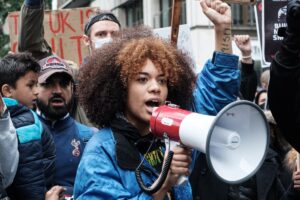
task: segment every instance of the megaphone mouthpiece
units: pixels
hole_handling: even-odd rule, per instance
[[[235,150],[236,149],[240,146],[241,140],[240,135],[235,131],[234,131],[224,128],[217,126],[215,127],[215,131],[222,133],[217,135],[217,139],[216,139],[213,141],[211,141],[211,145],[218,146],[223,146],[231,150]]]

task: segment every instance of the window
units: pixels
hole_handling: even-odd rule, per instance
[[[143,0],[135,0],[131,1],[127,1],[129,2],[125,4],[123,8],[125,9],[126,15],[126,25],[129,27],[131,27],[143,24]]]
[[[233,25],[236,29],[237,28],[241,26],[246,27],[255,27],[255,21],[254,8],[253,6],[245,5],[232,4],[231,6],[232,10],[232,19]]]
[[[155,16],[154,17],[154,22],[155,28],[162,27],[167,27],[171,25],[171,21],[172,9],[173,0],[161,0],[159,1],[160,5],[160,9],[159,13]],[[181,1],[181,20],[180,24],[185,24],[186,22],[186,0],[182,0],[184,1]],[[159,20],[159,22],[156,21]]]

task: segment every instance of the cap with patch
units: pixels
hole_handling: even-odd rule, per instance
[[[71,68],[64,60],[56,56],[49,56],[39,61],[40,67],[41,65],[41,70],[39,74],[38,81],[40,83],[45,83],[47,79],[51,76],[56,73],[65,73],[69,75],[72,79],[73,81],[73,72]]]

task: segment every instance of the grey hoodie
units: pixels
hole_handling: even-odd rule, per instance
[[[18,147],[18,143],[16,131],[14,127],[10,118],[9,114],[7,114],[7,116],[3,118],[0,117],[0,178],[2,179],[3,187],[5,188],[11,184],[15,176],[18,165],[19,156]]]

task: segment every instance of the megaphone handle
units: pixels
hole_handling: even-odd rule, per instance
[[[174,151],[173,150],[176,146],[180,146],[180,143],[175,141],[171,140],[165,138],[165,143],[166,149],[169,149],[170,151]],[[180,185],[187,181],[188,179],[188,177],[183,175],[181,175],[178,179],[176,185]]]

